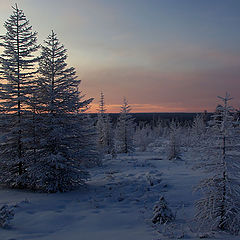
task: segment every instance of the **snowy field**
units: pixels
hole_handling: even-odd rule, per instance
[[[129,240],[133,239],[144,240],[177,239],[199,239],[207,236],[198,234],[193,222],[194,208],[194,201],[200,197],[192,193],[193,188],[199,180],[202,173],[193,171],[189,159],[183,155],[183,160],[173,161],[166,160],[160,152],[139,152],[129,155],[121,154],[115,159],[105,158],[102,167],[97,167],[91,170],[92,177],[87,183],[87,188],[72,192],[66,193],[46,194],[34,193],[23,191],[1,189],[0,194],[1,204],[15,205],[15,216],[9,228],[0,230],[0,239],[3,240],[67,240],[97,240],[101,239],[108,240]],[[164,226],[154,225],[151,221],[153,214],[154,203],[158,200],[161,195],[164,195],[176,217],[175,221]],[[224,234],[214,235],[208,236],[215,239],[238,239],[240,238]]]

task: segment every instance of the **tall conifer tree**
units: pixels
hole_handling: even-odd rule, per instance
[[[98,112],[97,129],[98,137],[97,139],[98,145],[100,152],[104,153],[108,153],[108,154],[112,153],[113,147],[114,147],[113,140],[113,132],[111,120],[109,114],[105,113],[106,111],[104,96],[103,92],[101,92],[100,97]]]
[[[120,153],[128,153],[134,150],[134,148],[133,137],[135,124],[134,124],[132,116],[129,114],[131,110],[131,108],[128,103],[126,99],[127,98],[124,98],[123,103],[121,107],[121,110],[120,115],[118,119],[117,124],[115,135],[115,147],[117,152]]]
[[[35,64],[39,59],[34,55],[38,49],[37,40],[37,33],[32,31],[32,27],[23,12],[17,5],[13,9],[13,13],[3,26],[6,28],[6,34],[2,36],[0,46],[3,47],[3,52],[0,57],[0,71],[2,79],[0,86],[0,100],[1,122],[0,154],[1,160],[0,166],[1,172],[0,181],[13,187],[23,187],[25,184],[25,179],[28,166],[27,159],[26,142],[28,142],[28,126],[31,112],[30,108],[31,90],[34,83],[35,73]]]
[[[32,164],[31,174],[32,184],[33,188],[42,190],[47,192],[66,191],[70,190],[84,183],[84,180],[87,176],[86,171],[83,169],[85,165],[89,165],[98,160],[96,149],[94,145],[95,139],[93,139],[95,133],[89,118],[87,121],[83,113],[87,108],[92,99],[82,100],[83,96],[79,90],[80,80],[77,79],[76,72],[73,67],[68,67],[66,61],[67,57],[66,50],[59,41],[53,30],[42,47],[41,58],[39,66],[38,93],[36,96],[36,109],[39,115],[37,135],[38,143],[38,148],[36,152],[38,160],[36,164]]]
[[[229,101],[232,99],[228,93],[225,97],[218,97],[223,101],[223,105],[219,105],[218,110],[213,116],[213,119],[210,124],[210,128],[208,130],[209,138],[206,143],[207,145],[205,150],[207,150],[206,160],[200,166],[209,172],[210,176],[199,183],[198,188],[203,191],[203,197],[196,204],[197,211],[196,216],[196,220],[199,222],[200,230],[221,230],[228,231],[235,234],[238,234],[240,226],[240,184],[239,180],[240,176],[239,151],[239,144],[240,122],[234,120],[234,109],[229,105]]]

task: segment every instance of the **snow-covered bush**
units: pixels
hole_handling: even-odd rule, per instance
[[[157,223],[163,224],[171,222],[175,219],[175,217],[170,208],[169,208],[167,203],[164,197],[162,195],[159,200],[154,207],[152,222],[152,223],[156,224]]]
[[[11,221],[14,217],[15,212],[14,211],[13,207],[9,206],[6,204],[4,205],[0,208],[0,227],[5,228],[7,228],[10,224],[10,219]]]

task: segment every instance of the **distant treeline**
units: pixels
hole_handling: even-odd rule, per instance
[[[191,123],[196,116],[196,115],[200,114],[204,114],[205,118],[206,121],[210,120],[210,116],[214,113],[206,113],[208,112],[202,113],[181,113],[178,112],[174,113],[128,113],[134,117],[136,123],[143,122],[154,124],[158,122],[159,121],[168,121],[175,120],[181,123],[188,122],[190,122]],[[116,122],[119,115],[119,113],[109,113],[110,117],[114,124]],[[90,115],[94,117],[97,116],[97,113],[91,113]]]

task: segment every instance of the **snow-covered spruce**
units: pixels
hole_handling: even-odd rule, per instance
[[[169,129],[170,127],[169,139],[169,143],[167,147],[167,156],[168,154],[167,158],[170,160],[176,159],[180,159],[181,155],[180,148],[180,126],[176,121],[172,121],[170,124]]]
[[[128,153],[134,151],[134,144],[133,140],[134,130],[135,125],[132,116],[128,113],[132,110],[131,109],[126,99],[125,97],[122,104],[121,109],[120,115],[117,121],[117,124],[115,132],[115,148],[117,153]]]
[[[4,205],[0,208],[0,227],[5,228],[9,227],[10,223],[10,222],[14,217],[15,213],[13,207],[9,206],[6,204]]]
[[[140,123],[136,128],[134,135],[134,145],[141,151],[146,151],[149,144],[153,142],[155,142],[154,141],[156,137],[150,124],[142,123]]]
[[[104,98],[104,95],[101,91],[100,102],[99,101],[98,117],[96,126],[97,128],[97,136],[98,134],[97,142],[100,152],[109,154],[112,153],[114,145],[113,138],[113,130],[111,121],[110,116],[106,113],[105,112],[106,110]]]
[[[193,120],[193,122],[191,128],[189,128],[188,143],[188,147],[193,147],[196,149],[200,147],[205,144],[205,139],[207,136],[206,137],[207,127],[206,118],[206,114],[202,113],[204,114],[198,114]]]
[[[32,89],[34,88],[35,72],[35,64],[38,60],[34,53],[38,50],[37,39],[37,33],[32,31],[32,27],[23,12],[17,5],[13,9],[13,13],[3,26],[6,28],[6,34],[2,36],[0,46],[4,47],[0,59],[0,76],[1,80],[0,89],[0,131],[1,135],[0,142],[0,172],[1,170],[0,179],[1,183],[8,186],[22,188],[26,186],[27,177],[28,173],[29,161],[31,157],[31,152],[29,148],[29,141],[32,141],[31,137],[32,123],[32,113],[30,104],[32,97]]]
[[[240,227],[240,165],[239,132],[240,134],[239,122],[235,121],[233,117],[234,115],[234,109],[227,103],[232,99],[228,93],[224,98],[220,97],[224,104],[220,107],[218,107],[218,111],[215,113],[211,122],[211,126],[208,130],[208,134],[209,138],[206,144],[205,150],[208,157],[200,166],[206,170],[210,175],[209,177],[201,181],[197,188],[203,192],[203,198],[196,202],[196,219],[199,224],[200,231],[224,230],[234,234],[238,234]]]
[[[100,94],[99,108],[97,109],[98,113],[103,114],[105,113],[107,109],[106,110],[105,101],[104,94],[102,91]]]
[[[192,129],[192,134],[193,134],[199,138],[199,137],[206,132],[206,123],[204,118],[204,114],[200,114],[196,115],[196,116],[193,121],[192,127],[191,131]]]
[[[80,157],[81,165],[82,166],[89,168],[102,165],[102,160],[96,143],[97,135],[96,129],[94,125],[94,121],[88,114],[82,113],[83,114],[78,114],[76,120],[76,126],[78,130],[78,141],[76,141],[76,151],[79,157]]]
[[[165,199],[162,195],[159,200],[154,207],[152,222],[152,223],[156,224],[157,223],[163,224],[171,222],[175,219],[175,216],[174,216]]]
[[[78,88],[80,82],[77,78],[75,70],[73,67],[67,68],[66,58],[67,60],[66,49],[60,43],[55,33],[52,31],[42,47],[41,58],[39,66],[38,93],[36,96],[36,110],[38,113],[36,137],[37,143],[35,154],[35,160],[29,169],[30,174],[29,179],[29,184],[31,188],[47,192],[68,191],[73,189],[83,184],[88,175],[84,168],[87,165],[92,165],[99,160],[96,148],[95,134],[91,120],[83,113],[87,108],[92,99],[81,101],[83,97],[79,91]]]
[[[164,137],[165,138],[169,135],[169,131],[168,120],[164,120],[158,119],[156,123],[154,125],[154,121],[153,124],[153,132],[156,138]]]

